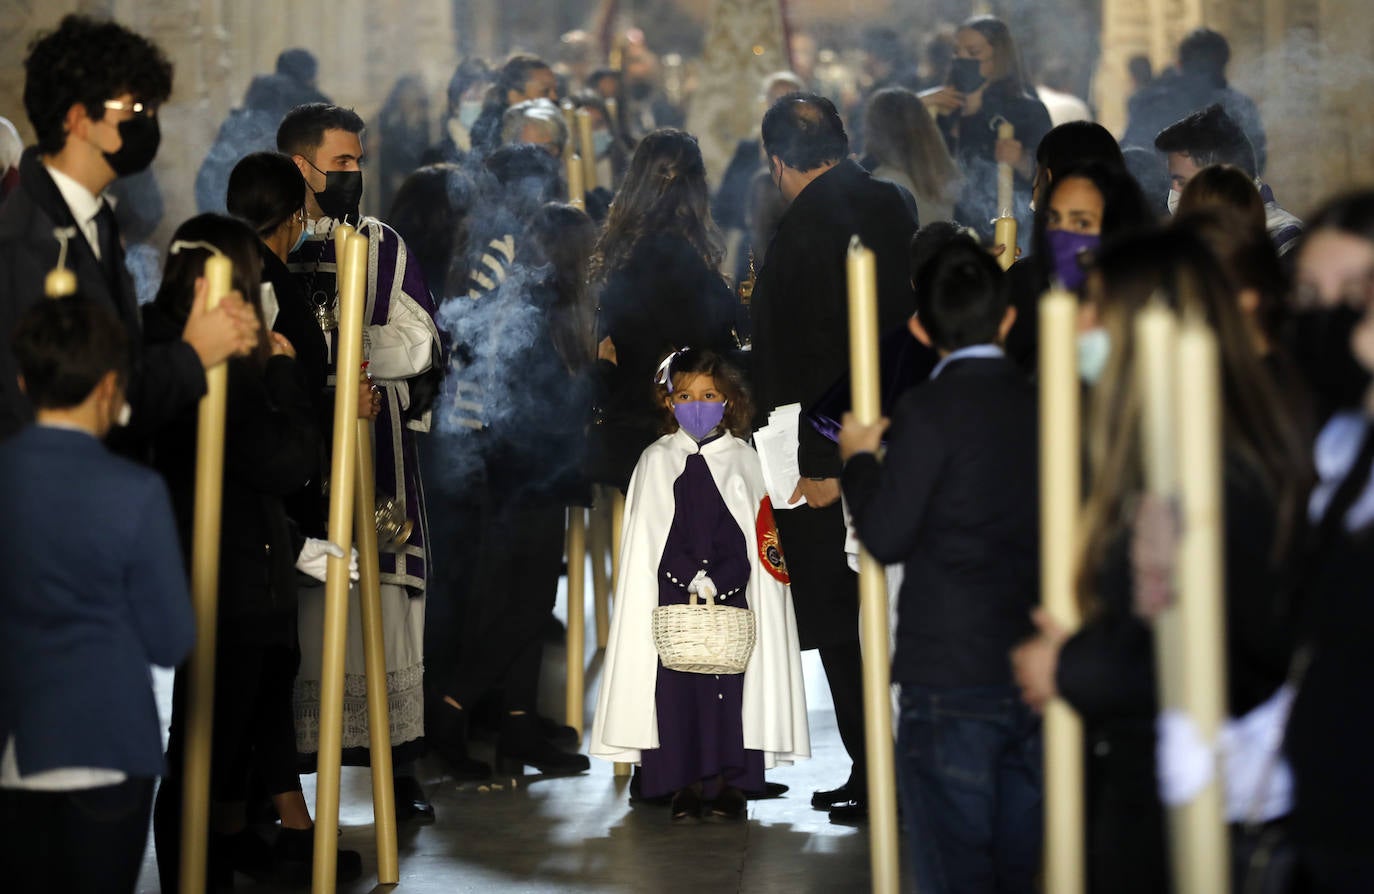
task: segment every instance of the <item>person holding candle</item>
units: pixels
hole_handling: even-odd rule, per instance
[[[764,769],[809,757],[810,748],[796,627],[783,558],[778,552],[758,456],[741,437],[752,429],[753,406],[740,371],[710,350],[689,349],[669,354],[654,379],[665,433],[646,450],[635,469],[627,496],[622,560],[611,630],[591,735],[590,754],[606,760],[641,764],[640,791],[645,799],[672,795],[672,822],[694,822],[702,817],[733,822],[746,818],[746,794],[764,791]],[[688,603],[692,596],[753,613],[756,638],[743,674],[696,673],[665,668],[657,653],[651,627],[654,607]]]
[[[1134,316],[1152,300],[1160,300],[1182,317],[1205,321],[1216,335],[1221,363],[1225,562],[1225,615],[1229,714],[1238,718],[1266,703],[1284,682],[1296,643],[1287,577],[1301,532],[1300,508],[1311,474],[1300,430],[1273,389],[1232,289],[1217,261],[1196,237],[1184,231],[1165,231],[1117,241],[1099,254],[1080,315],[1080,326],[1102,331],[1106,357],[1087,404],[1086,445],[1089,486],[1083,525],[1087,538],[1077,580],[1084,625],[1070,637],[1041,612],[1034,617],[1041,633],[1013,651],[1013,667],[1025,701],[1037,710],[1058,694],[1083,717],[1088,743],[1087,779],[1089,888],[1101,892],[1155,892],[1168,890],[1169,867],[1158,771],[1155,756],[1156,688],[1153,634],[1148,622],[1172,596],[1167,576],[1141,552],[1171,515],[1158,500],[1138,499],[1144,486]],[[1243,821],[1259,790],[1232,796],[1231,821]],[[1260,820],[1281,818],[1282,807]]]
[[[428,804],[413,777],[412,763],[424,749],[423,632],[428,550],[424,500],[420,477],[417,437],[430,429],[430,413],[443,373],[434,301],[422,270],[397,232],[377,218],[361,216],[363,120],[349,109],[317,103],[297,106],[283,120],[277,132],[277,149],[290,157],[306,182],[305,204],[308,236],[288,257],[288,267],[308,296],[331,346],[337,339],[337,281],[335,227],[347,221],[369,238],[367,290],[362,341],[367,370],[380,393],[381,407],[376,419],[376,495],[391,500],[413,529],[407,540],[380,550],[380,585],[394,774],[408,801],[426,813]],[[316,750],[323,621],[323,587],[307,587],[300,593],[301,668],[297,683],[296,714],[298,751],[308,755]],[[364,763],[368,744],[363,649],[351,648],[346,659],[347,692],[344,702],[345,761]],[[361,610],[349,611],[351,642],[361,643]]]
[[[1361,710],[1374,677],[1369,645],[1374,623],[1369,595],[1374,454],[1370,385],[1374,356],[1374,191],[1360,190],[1332,199],[1314,214],[1296,251],[1295,282],[1286,341],[1327,416],[1313,449],[1319,479],[1307,508],[1314,533],[1303,565],[1306,612],[1300,630],[1313,660],[1300,684],[1287,731],[1286,754],[1293,768],[1296,800],[1291,829],[1307,891],[1350,892],[1366,889],[1374,875],[1374,863],[1367,844],[1374,836],[1369,805],[1374,799],[1374,781],[1366,768],[1366,745],[1374,735],[1368,712]]]
[[[847,413],[839,439],[844,491],[861,544],[881,563],[904,562],[892,680],[901,684],[901,717],[898,735],[899,779],[909,852],[920,892],[1033,892],[1040,859],[1042,782],[1040,720],[1017,699],[1007,653],[1032,630],[1028,614],[1038,593],[1037,400],[1033,387],[999,347],[1016,318],[996,262],[968,236],[957,235],[914,272],[917,310],[910,320],[911,333],[941,356],[928,381],[910,389],[893,410],[891,424],[860,425]],[[887,456],[877,458],[885,439]]]
[[[195,631],[185,571],[172,557],[178,552],[175,521],[164,483],[153,472],[113,455],[100,443],[119,418],[129,354],[123,325],[104,301],[76,295],[34,303],[16,323],[12,344],[25,392],[38,418],[0,446],[0,510],[10,519],[24,519],[0,539],[6,582],[0,594],[0,786],[0,862],[12,890],[132,893],[135,889],[145,849],[155,778],[165,773],[157,710],[148,665],[175,666],[190,652]]]
[[[964,170],[967,180],[956,218],[986,238],[993,234],[992,220],[1009,211],[1024,225],[1028,220],[1027,202],[1034,172],[1034,158],[1028,147],[1035,147],[1052,127],[1047,109],[1032,93],[1033,88],[1023,69],[1017,46],[1005,22],[992,16],[978,16],[965,21],[956,34],[956,53],[947,85],[921,93],[922,100],[935,115],[952,153]],[[998,208],[998,164],[1010,164],[1014,178],[1014,196],[1011,209]],[[1012,139],[1000,139],[998,129],[1004,122],[1014,127]]]
[[[848,370],[846,252],[855,235],[876,254],[879,331],[888,332],[904,324],[915,306],[907,260],[917,219],[897,186],[876,179],[848,157],[849,140],[834,104],[816,94],[791,94],[778,99],[764,116],[761,131],[773,186],[787,204],[752,295],[753,341],[751,371],[762,422],[773,409],[796,402],[809,411]],[[867,815],[867,799],[857,581],[845,558],[846,529],[840,502],[841,463],[834,443],[812,425],[800,425],[798,463],[801,478],[789,502],[798,508],[778,507],[777,521],[784,550],[788,553],[802,648],[819,648],[834,702],[838,728],[853,767],[845,784],[813,794],[812,804],[840,822],[862,821]]]
[[[250,353],[258,342],[258,318],[243,300],[224,301],[213,312],[194,306],[180,338],[157,346],[144,346],[139,329],[137,299],[106,190],[115,180],[147,169],[161,144],[157,110],[172,91],[172,66],[158,46],[116,23],[72,15],[32,44],[25,62],[25,109],[37,135],[37,145],[25,151],[19,165],[19,183],[0,210],[0,414],[0,440],[16,432],[32,415],[32,407],[18,388],[9,335],[14,319],[43,294],[43,279],[60,257],[57,228],[68,228],[66,267],[76,275],[80,291],[92,300],[105,302],[125,324],[132,360],[126,392],[132,411],[129,428],[113,432],[115,450],[130,456],[142,453],[142,442],[205,393],[204,371],[232,355]]]

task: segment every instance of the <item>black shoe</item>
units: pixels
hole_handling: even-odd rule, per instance
[[[273,849],[277,877],[281,883],[292,886],[306,886],[311,883],[313,870],[314,829],[303,830],[282,828]],[[348,882],[356,880],[362,876],[362,864],[360,852],[339,848],[336,858],[336,877],[338,882]]]
[[[690,785],[674,794],[671,801],[671,814],[672,822],[676,824],[689,824],[696,823],[701,818],[702,804],[699,793]]]
[[[844,803],[833,805],[829,812],[829,820],[832,824],[841,825],[859,825],[868,821],[868,809],[866,801],[851,800]]]
[[[641,770],[637,765],[633,770],[629,786],[629,805],[634,806],[650,806],[661,807],[670,805],[674,797],[670,794],[654,797],[645,797],[642,793]]]
[[[435,821],[435,811],[418,781],[412,776],[393,777],[396,818],[398,822],[414,822],[418,824],[426,824]]]
[[[736,822],[745,819],[747,814],[747,801],[743,792],[731,786],[727,786],[715,800],[712,805],[710,812],[710,818],[717,821]]]
[[[814,792],[811,799],[811,806],[818,810],[829,810],[835,805],[849,803],[853,798],[853,790],[850,783],[846,783],[837,789]]]
[[[560,749],[575,751],[581,748],[582,738],[574,727],[561,724],[554,720],[537,714],[543,736]]]
[[[272,846],[251,828],[246,828],[234,834],[218,837],[216,844],[212,848],[223,867],[219,873],[222,877],[225,870],[242,873],[257,882],[264,882],[271,879],[274,869],[274,859]]]
[[[784,784],[766,781],[763,790],[758,792],[746,792],[745,796],[747,800],[764,800],[780,798],[789,790],[789,786]]]
[[[487,780],[491,775],[491,768],[488,764],[470,757],[467,750],[468,728],[468,713],[441,700],[432,707],[431,725],[426,740],[429,748],[441,758],[454,778],[459,782]],[[399,806],[401,799],[398,795],[398,818],[400,814]]]
[[[502,774],[519,775],[525,766],[532,766],[545,775],[569,775],[587,772],[590,767],[589,759],[585,755],[563,751],[552,744],[543,734],[537,716],[528,714],[508,715],[503,721],[496,749],[497,764]]]

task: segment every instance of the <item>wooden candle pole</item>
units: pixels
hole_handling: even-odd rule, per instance
[[[575,113],[577,132],[578,151],[583,162],[585,188],[589,191],[599,186],[597,175],[597,162],[593,132],[593,128],[590,111],[585,108],[578,108]]]
[[[564,157],[567,158],[576,152],[577,142],[576,117],[576,108],[570,100],[565,99],[560,104],[560,108],[565,124],[567,132],[567,139],[564,145]]]
[[[312,892],[316,894],[331,894],[335,891],[343,712],[344,663],[347,644],[347,620],[350,583],[350,558],[358,452],[356,448],[363,312],[365,296],[367,240],[363,235],[348,234],[343,254],[337,255],[339,295],[336,377],[328,523],[329,541],[342,547],[344,558],[328,558],[323,633]]]
[[[362,634],[365,666],[370,759],[379,885],[399,883],[398,849],[387,686],[386,660],[380,589],[379,553],[376,514],[373,421],[359,417],[356,424],[356,492],[354,497],[356,538],[359,557],[359,590]],[[363,268],[365,281],[369,242],[366,236],[354,235],[348,241],[348,270],[355,265]]]
[[[994,245],[1006,246],[997,261],[1004,271],[1016,261],[1017,223],[1014,212],[1014,170],[1008,162],[998,162],[998,216],[994,221]],[[1014,138],[1014,128],[1012,124],[1004,122],[998,126],[998,140],[1009,140]]]
[[[1080,509],[1080,392],[1076,346],[1078,302],[1072,294],[1058,289],[1042,297],[1039,308],[1040,467],[1042,608],[1064,629],[1071,631],[1081,623],[1074,585],[1076,556],[1077,520]],[[1044,717],[1044,889],[1059,894],[1081,894],[1085,890],[1083,737],[1081,720],[1066,703],[1057,697],[1046,706]]]
[[[593,506],[588,512],[588,533],[587,537],[589,554],[592,558],[592,572],[591,576],[597,648],[602,651],[607,646],[609,633],[609,599],[611,579],[607,564],[610,552],[610,525],[611,513],[609,502],[608,488],[601,485],[593,485]]]
[[[580,506],[569,506],[566,539],[567,572],[566,711],[566,724],[574,728],[581,735],[584,727],[585,663],[585,576],[586,554],[586,510]]]
[[[187,667],[189,685],[186,703],[185,752],[181,829],[180,890],[197,892],[205,888],[209,826],[216,636],[222,512],[224,450],[227,400],[227,364],[223,362],[206,370],[207,392],[199,403],[194,498],[191,586],[196,628],[195,647]],[[212,311],[232,288],[232,264],[226,256],[213,255],[204,263],[207,288],[206,309]]]
[[[860,621],[863,665],[863,687],[870,833],[872,890],[881,894],[896,894],[900,889],[900,861],[896,815],[895,752],[892,731],[888,598],[884,567],[861,546],[859,556]],[[875,424],[881,419],[876,264],[875,255],[855,237],[851,240],[847,261],[851,390],[852,413],[859,424]]]
[[[611,501],[611,575],[610,592],[615,594],[618,583],[621,557],[622,529],[624,521],[625,497],[617,487],[610,487]],[[617,761],[613,766],[613,775],[617,777],[629,777],[632,771],[631,764]]]
[[[1177,342],[1178,372],[1176,383],[1178,466],[1181,525],[1177,572],[1182,675],[1186,682],[1180,702],[1204,742],[1215,745],[1226,716],[1226,645],[1224,631],[1224,554],[1220,366],[1215,336],[1203,322],[1187,321],[1180,326]],[[1188,803],[1172,811],[1171,824],[1179,828],[1174,840],[1174,889],[1181,894],[1230,891],[1229,841],[1221,765],[1214,752],[1215,771],[1209,784]]]

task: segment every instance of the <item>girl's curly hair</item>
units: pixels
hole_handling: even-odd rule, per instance
[[[672,392],[675,376],[709,375],[718,391],[725,397],[727,404],[722,424],[730,433],[739,438],[746,439],[752,434],[755,410],[752,396],[741,370],[722,355],[707,349],[686,349],[671,356],[668,368],[667,385],[655,384],[663,416],[662,432],[669,435],[680,427],[666,400]]]

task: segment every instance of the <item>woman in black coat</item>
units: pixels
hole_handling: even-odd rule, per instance
[[[705,169],[696,138],[676,129],[660,129],[646,136],[638,145],[592,262],[600,285],[599,333],[603,340],[601,351],[605,376],[602,416],[594,430],[592,463],[595,478],[625,489],[641,452],[658,437],[661,414],[653,386],[655,369],[675,349],[691,347],[729,354],[738,347],[734,332],[735,302],[732,290],[719,270],[722,251],[720,235],[710,215]]]
[[[1198,239],[1186,231],[1170,231],[1117,242],[1098,257],[1098,277],[1090,280],[1080,327],[1105,329],[1112,348],[1104,370],[1090,397],[1087,436],[1090,487],[1083,522],[1088,539],[1079,573],[1079,596],[1085,622],[1071,637],[1040,615],[1042,635],[1013,652],[1013,665],[1027,701],[1037,707],[1058,693],[1082,716],[1086,732],[1090,890],[1105,892],[1159,892],[1169,890],[1169,866],[1155,761],[1157,706],[1153,633],[1147,619],[1158,609],[1141,574],[1140,537],[1173,516],[1159,501],[1139,501],[1144,485],[1138,395],[1134,373],[1134,316],[1152,300],[1162,300],[1182,315],[1206,320],[1218,340],[1222,382],[1225,522],[1225,606],[1229,713],[1238,718],[1270,698],[1284,681],[1295,646],[1288,578],[1309,476],[1304,443],[1257,352],[1234,294],[1217,262]]]
[[[1006,210],[1014,212],[1024,233],[1029,217],[1028,207],[1034,172],[1034,149],[1052,126],[1048,112],[1036,96],[1024,72],[1017,47],[1005,23],[993,16],[978,16],[965,21],[956,34],[957,55],[947,85],[924,92],[921,98],[934,113],[952,154],[963,168],[967,181],[955,213],[956,219],[986,238],[992,235],[992,220]],[[1016,175],[1013,209],[998,209],[998,162],[1010,162]],[[999,125],[1005,121],[1015,128],[1012,140],[999,140]]]
[[[293,347],[283,336],[265,331],[254,353],[229,360],[217,633],[214,734],[211,776],[211,875],[220,879],[235,870],[290,879],[309,878],[313,833],[296,769],[292,693],[299,656],[296,633],[296,579],[298,558],[321,553],[319,540],[308,546],[289,519],[282,498],[301,489],[316,467],[319,439],[314,407],[297,371]],[[244,222],[208,213],[188,220],[174,234],[170,257],[157,298],[144,311],[144,338],[152,345],[178,338],[193,301],[204,297],[203,267],[211,253],[227,255],[234,267],[233,288],[261,313],[259,239]],[[174,690],[167,777],[159,791],[154,819],[160,877],[164,891],[177,891],[180,849],[179,836],[186,701],[185,678],[179,669]],[[192,535],[198,413],[191,407],[159,435],[153,444],[154,464],[166,479],[187,558]],[[282,830],[273,851],[246,826],[243,808],[250,769],[261,777],[282,820]],[[356,878],[362,867],[358,853],[340,853],[340,871]]]

